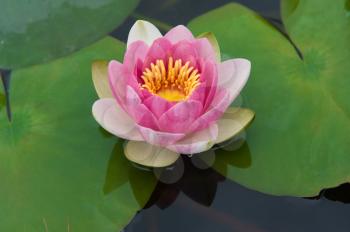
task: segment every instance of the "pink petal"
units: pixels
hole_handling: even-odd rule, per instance
[[[129,86],[127,86],[126,96],[125,103],[126,110],[131,117],[135,120],[138,125],[145,127],[151,128],[157,130],[159,127],[157,121],[157,119],[153,113],[142,103],[140,98],[138,94],[136,93],[134,89]]]
[[[188,60],[190,63],[190,65],[195,67],[197,66],[197,62],[196,62],[198,55],[196,50],[192,42],[186,41],[183,40],[175,44],[172,49],[172,53],[174,60],[181,59],[184,65]]]
[[[136,93],[140,96],[143,96],[142,91],[140,87],[140,85],[136,79],[136,76],[128,70],[126,66],[118,62],[118,61],[113,60],[109,63],[108,67],[109,81],[112,92],[117,101],[122,108],[126,110],[125,108],[126,96],[127,86],[129,86],[133,88]]]
[[[182,25],[180,25],[173,28],[163,36],[168,40],[173,44],[174,44],[182,40],[184,40],[193,41],[194,39],[193,35],[190,30],[186,27]]]
[[[202,105],[200,102],[192,100],[183,101],[178,103],[171,108],[166,112],[159,118],[159,126],[161,131],[176,133],[183,133],[187,132],[194,120],[198,118],[202,111]]]
[[[171,133],[158,131],[153,129],[141,126],[138,126],[139,130],[145,141],[153,145],[164,147],[174,143],[179,140],[183,138],[185,135],[186,134],[176,133]]]
[[[143,139],[137,128],[135,122],[119,107],[114,99],[105,98],[103,99],[97,100],[94,104],[92,109],[93,115],[96,120],[104,129],[113,134],[117,136],[125,139],[132,140],[142,141]]]
[[[216,62],[216,53],[214,49],[211,44],[207,38],[200,38],[195,41],[195,47],[199,56],[205,60],[209,60],[208,59],[214,62]]]
[[[169,56],[171,55],[171,51],[172,47],[171,43],[166,39],[164,38],[160,38],[156,40],[155,40],[149,49],[146,56],[145,61],[143,65],[143,68],[147,68],[149,67],[151,63],[155,63],[157,59],[164,60],[162,61],[167,61]]]
[[[122,64],[117,61],[113,60],[108,64],[108,69],[109,81],[112,92],[117,101],[122,108],[125,109],[125,103],[127,80],[129,75],[128,71],[124,68],[123,64]]]
[[[227,89],[230,95],[230,103],[237,97],[245,85],[249,77],[251,68],[251,64],[249,60],[243,59],[233,59],[225,61],[218,65],[218,70],[219,76],[218,81],[218,85],[222,87]]]
[[[207,111],[202,115],[195,121],[192,124],[190,129],[188,130],[195,131],[201,130],[207,127],[212,123],[217,121],[223,114],[229,106],[231,102],[229,100],[229,94],[227,90],[222,88],[218,88],[216,94]]]
[[[202,152],[210,149],[215,143],[215,141],[218,135],[218,126],[214,123],[202,130],[193,133],[180,140],[174,144],[167,146],[168,149],[182,154],[193,154]]]
[[[206,92],[207,87],[206,89],[204,86],[199,85],[192,93],[189,98],[189,100],[193,100],[201,102],[206,102],[204,101],[205,99],[207,90]]]
[[[127,67],[130,72],[133,72],[135,69],[136,64],[137,66],[138,61],[144,62],[147,52],[149,48],[143,41],[137,41],[133,43],[128,47],[124,57],[124,60],[123,64]]]
[[[156,95],[151,95],[143,101],[144,105],[147,106],[150,111],[152,111],[154,115],[158,118],[171,108],[173,106],[177,103],[173,102],[170,102]]]
[[[148,45],[151,45],[155,39],[162,37],[162,35],[158,29],[152,24],[149,22],[143,20],[139,20],[135,22],[135,23],[132,27],[129,33],[127,41],[127,47],[129,47],[132,43],[140,40],[144,42]]]
[[[215,94],[216,89],[217,85],[217,70],[216,66],[213,62],[209,61],[205,61],[202,59],[197,60],[198,65],[198,69],[199,69],[201,74],[200,79],[201,84],[197,87],[190,97],[191,100],[195,100],[199,101],[203,103],[203,109],[206,110],[212,99]]]
[[[201,80],[203,84],[200,85],[200,88],[203,88],[205,92],[205,98],[204,102],[205,102],[204,106],[204,110],[207,110],[210,105],[211,104],[214,97],[215,96],[218,83],[218,74],[217,67],[215,63],[211,61],[205,61],[203,69],[202,67],[202,71],[200,79]]]

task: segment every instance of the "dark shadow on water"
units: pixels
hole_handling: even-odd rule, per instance
[[[159,178],[159,182],[150,200],[145,208],[147,208],[155,204],[162,209],[169,207],[176,199],[180,193],[184,194],[191,199],[199,204],[209,207],[215,198],[218,183],[226,180],[225,175],[220,174],[212,169],[211,166],[215,164],[216,168],[220,168],[222,174],[226,173],[227,166],[233,166],[241,168],[248,168],[251,164],[251,158],[248,146],[244,139],[233,139],[223,144],[217,145],[212,149],[210,151],[188,157],[183,155],[170,170],[166,169]],[[172,182],[170,181],[172,176],[179,176],[179,180]],[[233,149],[240,152],[233,152]]]
[[[326,189],[323,197],[318,200],[312,200],[294,197],[281,197],[268,195],[248,189],[221,176],[212,169],[199,170],[188,162],[186,173],[183,180],[171,185],[159,183],[146,208],[137,214],[132,222],[125,228],[125,232],[152,231],[168,232],[183,231],[195,231],[210,232],[214,231],[227,232],[235,231],[252,232],[266,232],[325,231],[349,232],[350,222],[347,217],[350,213],[350,205],[328,200],[334,197],[338,200],[344,197],[348,200],[349,186],[343,186],[340,194]]]
[[[323,190],[319,198],[310,199],[294,197],[272,196],[248,189],[226,178],[211,168],[201,169],[194,165],[192,158],[184,157],[182,161],[184,165],[183,177],[173,184],[167,184],[159,182],[145,208],[136,215],[134,220],[125,228],[125,232],[143,231],[147,232],[156,231],[200,231],[204,232],[219,231],[228,232],[234,231],[253,232],[282,231],[286,232],[305,231],[336,231],[345,232],[349,231],[350,225],[348,218],[350,211],[350,206],[342,203],[350,201],[350,184],[345,184],[335,188]],[[244,140],[223,144],[215,148],[217,156],[215,165],[222,170],[232,165],[241,168],[248,168],[252,163],[248,146]],[[234,151],[226,150],[241,144],[239,148]]]
[[[314,200],[327,199],[332,201],[341,202],[346,204],[350,203],[350,183],[345,183],[333,188],[331,188],[323,189],[318,196],[307,198],[306,199]]]
[[[326,198],[330,200],[337,201],[345,203],[350,203],[350,183],[346,183],[334,188],[325,189],[323,195]]]
[[[210,169],[205,169],[205,170],[197,168],[193,165],[190,158],[183,156],[182,160],[184,164],[184,172],[180,180],[175,183],[171,184],[167,184],[159,182],[150,200],[147,204],[145,208],[150,207],[155,204],[160,208],[164,209],[170,206],[176,199],[181,192],[194,201],[202,205],[209,206],[211,205],[215,197],[217,186],[219,182],[225,180],[225,177],[215,172]]]

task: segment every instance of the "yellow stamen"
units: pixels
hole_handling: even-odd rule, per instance
[[[172,57],[169,57],[167,68],[167,70],[163,60],[158,60],[157,59],[155,63],[151,63],[150,67],[145,69],[141,77],[145,83],[141,87],[148,90],[151,93],[159,96],[169,101],[179,101],[186,100],[200,84],[199,77],[200,79],[200,75],[198,70],[191,66],[189,61],[183,65],[181,58],[174,61]]]

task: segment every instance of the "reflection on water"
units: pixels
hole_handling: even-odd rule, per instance
[[[283,197],[273,196],[250,190],[227,179],[208,166],[213,158],[209,155],[201,163],[196,156],[190,157],[184,156],[171,168],[154,171],[160,181],[148,202],[125,229],[124,232],[153,231],[236,231],[263,232],[268,231],[331,231],[335,224],[338,231],[348,231],[350,224],[347,216],[350,212],[350,206],[337,201],[350,202],[350,184],[345,184],[337,188],[322,191],[320,196],[308,199],[292,197]],[[131,184],[136,198],[141,206],[146,200],[138,198],[139,193],[145,186],[140,177],[147,176],[148,170],[137,169],[121,155],[121,140],[116,145],[111,155],[103,193],[108,194],[128,180]],[[215,165],[221,165],[226,167],[233,166],[247,169],[251,164],[248,145],[243,141],[235,139],[214,149],[220,150],[220,156],[214,157]],[[248,151],[240,153],[245,155],[232,155],[231,149],[238,148]],[[121,163],[129,168],[128,173],[122,172],[116,168]],[[136,175],[143,171],[145,175]]]
[[[185,169],[184,176],[177,183],[171,184],[159,183],[145,209],[138,213],[130,224],[125,228],[125,232],[152,231],[201,231],[205,232],[220,231],[247,231],[251,232],[278,231],[290,232],[299,231],[333,231],[334,227],[337,231],[349,231],[350,222],[348,218],[350,211],[350,205],[328,200],[326,197],[335,199],[349,200],[349,185],[343,185],[341,190],[325,190],[318,200],[314,200],[291,197],[280,197],[268,195],[250,190],[227,179],[211,169],[202,170],[194,166],[189,158],[184,158]]]
[[[145,208],[151,207],[154,204],[163,209],[168,207],[172,205],[176,200],[179,194],[184,194],[188,197],[194,201],[198,203],[206,206],[210,206],[215,198],[215,194],[217,189],[218,182],[222,181],[226,178],[215,172],[210,169],[200,169],[195,167],[192,162],[191,158],[187,157],[182,157],[184,158],[180,159],[184,166],[184,171],[182,176],[180,180],[175,183],[169,184],[164,183],[160,182],[157,186],[155,191]]]

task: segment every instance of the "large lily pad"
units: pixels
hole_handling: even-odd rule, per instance
[[[0,174],[1,189],[0,194],[0,231],[120,231],[146,202],[155,186],[156,181],[152,174],[135,168],[125,158],[123,154],[124,141],[120,140],[101,129],[92,117],[91,108],[92,104],[97,98],[91,78],[91,65],[94,60],[104,59],[121,58],[125,45],[111,38],[106,38],[91,46],[63,59],[59,59],[51,63],[15,71],[12,76],[11,97],[13,113],[13,122],[8,122],[2,101],[0,101]]]
[[[23,1],[1,0],[0,6],[1,10],[0,15],[0,68],[16,68],[38,63],[45,62],[72,52],[78,49],[86,46],[104,36],[111,31],[123,21],[134,8],[137,4],[139,0],[129,0],[127,1],[119,0],[39,0]]]
[[[350,55],[350,19],[346,5],[348,1],[314,0],[287,0],[282,3],[284,21],[287,31],[301,53],[302,59],[289,40],[261,17],[245,7],[235,4],[230,4],[199,17],[190,23],[190,27],[198,34],[208,30],[215,34],[220,44],[223,58],[236,57],[244,57],[252,60],[252,75],[243,93],[244,105],[256,112],[256,119],[248,130],[246,146],[235,152],[217,151],[217,169],[234,180],[250,188],[271,194],[282,195],[309,196],[316,195],[323,188],[334,186],[350,180],[350,100],[349,96],[350,86],[350,69],[349,65]],[[243,160],[250,160],[249,166],[237,165]]]

